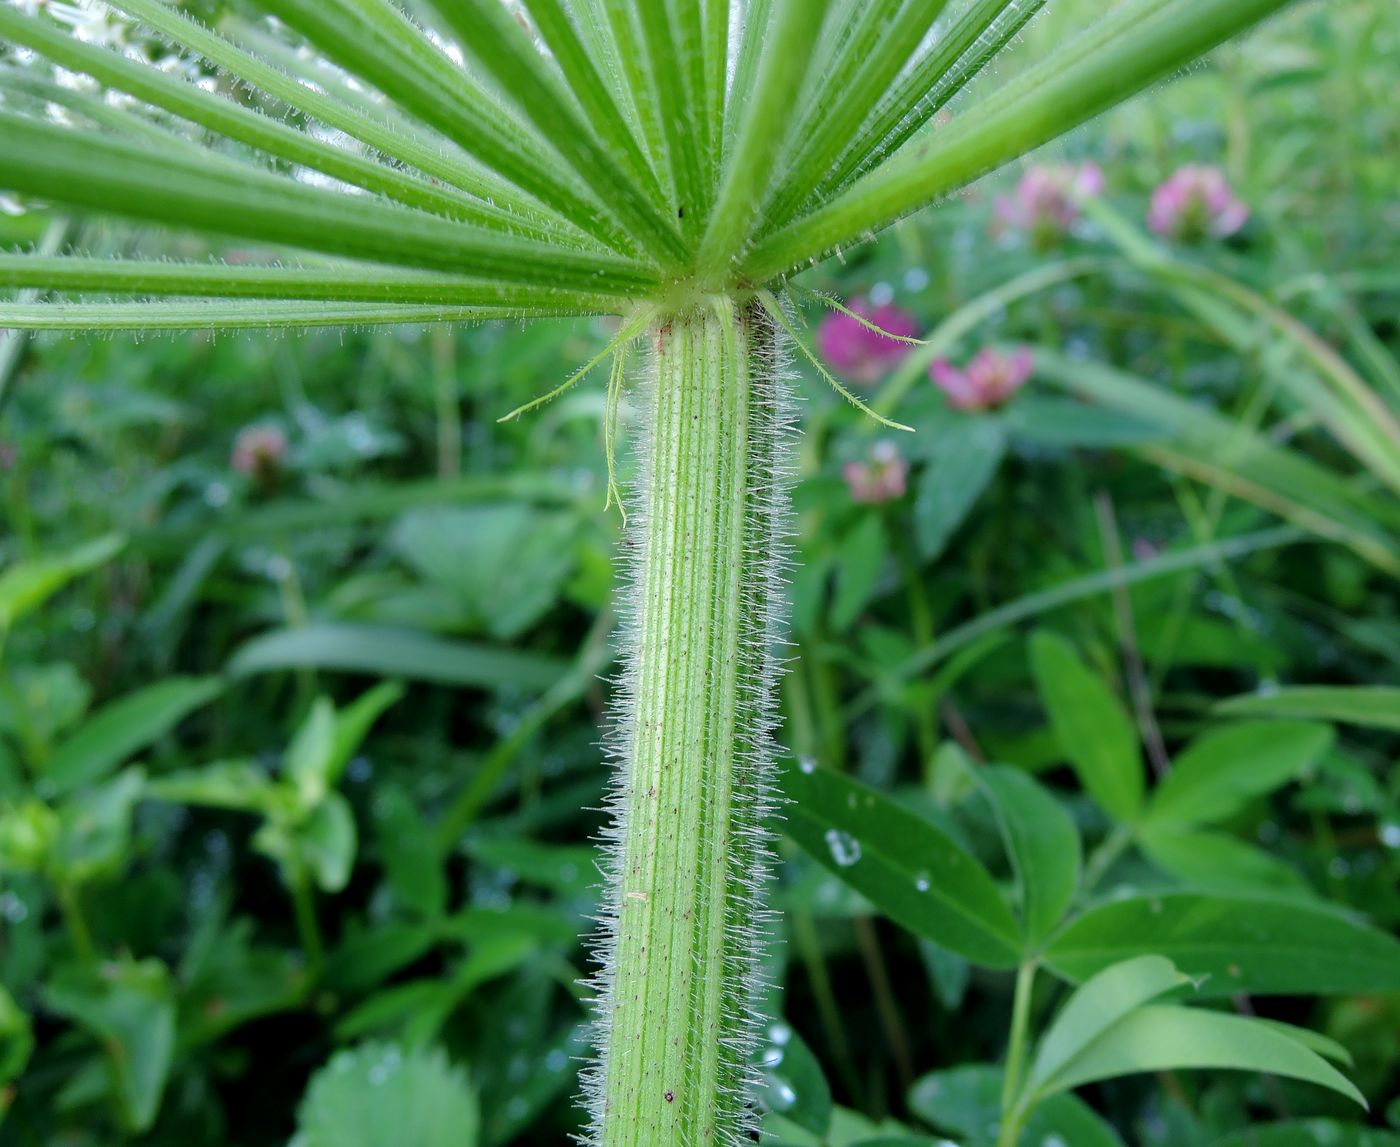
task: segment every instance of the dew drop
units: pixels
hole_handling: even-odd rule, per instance
[[[928,873],[924,872],[920,872],[915,879],[915,886],[918,891],[922,893],[928,892],[931,887],[931,879]]]
[[[858,862],[861,856],[861,847],[859,841],[848,833],[835,829],[829,829],[825,834],[825,840],[835,863],[841,867],[849,867]]]
[[[774,1098],[774,1105],[777,1110],[782,1111],[789,1110],[796,1104],[797,1096],[792,1087],[784,1083],[778,1083],[775,1089]]]
[[[798,763],[799,769],[803,774],[810,775],[816,771],[817,764],[814,758],[808,755],[799,756]]]
[[[374,445],[374,437],[370,429],[361,421],[355,419],[347,429],[347,442],[356,453],[363,454],[369,453]]]
[[[1400,849],[1400,823],[1388,822],[1381,825],[1379,832],[1379,837],[1382,844],[1388,848],[1395,849]]]
[[[390,1046],[386,1051],[383,1057],[379,1062],[372,1066],[369,1072],[369,1082],[374,1086],[381,1086],[395,1073],[401,1064],[402,1058],[399,1048]]]
[[[0,916],[9,923],[16,924],[23,922],[29,915],[28,905],[11,891],[0,894]]]

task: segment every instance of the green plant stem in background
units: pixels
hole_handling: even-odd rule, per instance
[[[1086,865],[1082,885],[1082,894],[1086,897],[1097,887],[1098,883],[1132,842],[1133,838],[1133,829],[1131,825],[1118,824],[1090,856]]]
[[[315,894],[310,874],[303,870],[298,872],[291,890],[297,929],[308,971],[314,980],[319,977],[324,969],[325,951],[315,907]]]
[[[1037,965],[1034,960],[1028,960],[1019,967],[1016,979],[1013,1001],[1013,1010],[1001,1100],[1001,1125],[997,1147],[1014,1147],[1019,1139],[1022,1113],[1016,1105],[1024,1067],[1030,1024],[1030,1011]]]
[[[82,909],[80,888],[70,882],[64,881],[58,885],[56,890],[61,912],[75,951],[82,962],[90,964],[96,961],[97,955],[91,932]]]
[[[760,935],[760,896],[766,853],[762,823],[768,804],[775,669],[772,640],[784,517],[780,451],[786,424],[771,327],[759,312],[718,300],[675,315],[654,329],[642,478],[634,503],[630,635],[617,751],[620,757],[599,1018],[600,1060],[591,1080],[594,1141],[608,1147],[674,1147],[741,1142],[751,1117],[742,1105]]]

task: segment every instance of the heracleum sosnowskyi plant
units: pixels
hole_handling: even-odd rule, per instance
[[[753,1120],[747,1089],[761,925],[783,526],[784,365],[792,338],[788,278],[1078,125],[1282,7],[1288,0],[1128,0],[978,104],[961,103],[948,124],[932,121],[1016,37],[1044,0],[467,0],[252,0],[241,7],[276,18],[275,39],[310,52],[251,51],[161,0],[116,0],[109,6],[9,0],[0,9],[0,191],[60,207],[286,249],[277,260],[244,265],[33,254],[0,255],[0,289],[44,292],[48,301],[0,301],[0,327],[75,331],[268,328],[619,315],[608,410],[616,412],[630,345],[644,341],[642,475],[628,499],[632,514],[624,685],[613,744],[618,762],[599,982],[597,1060],[586,1081],[593,1142],[615,1147],[745,1142]]]

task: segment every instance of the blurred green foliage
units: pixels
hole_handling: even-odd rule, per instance
[[[1003,173],[813,277],[813,287],[904,307],[933,338],[864,395],[919,431],[897,443],[909,492],[874,505],[855,501],[842,473],[887,435],[807,377],[799,458],[793,666],[784,686],[790,798],[771,968],[781,1015],[762,1052],[772,1141],[787,1144],[983,1144],[996,1120],[1013,984],[1005,972],[1032,954],[1048,968],[1028,1002],[1040,1031],[1063,992],[1118,961],[1160,954],[1238,1012],[1317,1028],[1349,1050],[1373,1130],[1342,1097],[1268,1075],[1158,1072],[1056,1094],[1032,1113],[1022,1143],[1393,1147],[1400,1118],[1400,771],[1394,687],[1400,663],[1398,444],[1366,410],[1400,411],[1400,120],[1400,18],[1391,0],[1304,3],[1238,47],[1073,137],[1054,159],[1099,163],[1103,197],[1049,247],[995,229],[995,197],[1013,195],[1018,172]],[[558,1144],[579,1125],[573,1097],[585,1019],[586,934],[595,908],[614,556],[621,522],[604,508],[603,393],[587,385],[517,423],[495,419],[553,385],[607,341],[605,323],[276,337],[38,338],[18,364],[0,424],[0,1143],[169,1146],[373,1143],[376,1087],[423,1105],[414,1143]],[[1151,190],[1184,163],[1218,164],[1252,215],[1241,232],[1197,247],[1153,243],[1144,225]],[[1033,381],[996,412],[952,412],[924,372],[934,356],[964,362],[985,345],[1035,349]],[[0,221],[6,244],[34,243],[49,221],[37,212]],[[1027,51],[1077,12],[1065,2],[1030,29]],[[85,248],[119,249],[96,222],[81,224]]]

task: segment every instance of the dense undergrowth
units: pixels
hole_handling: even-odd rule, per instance
[[[782,684],[785,795],[765,962],[768,1024],[753,1057],[766,1141],[796,1147],[1029,1144],[1035,1147],[1391,1147],[1400,1142],[1400,780],[1400,510],[1397,127],[1389,99],[1400,79],[1400,20],[1386,0],[1304,4],[1183,78],[798,280],[923,345],[896,343],[800,292],[812,354],[867,403],[917,432],[895,433],[842,401],[799,353],[790,672]],[[582,1129],[576,1077],[589,1052],[585,936],[597,911],[609,773],[599,743],[613,691],[613,559],[629,535],[607,499],[613,424],[620,482],[636,479],[646,388],[585,385],[511,423],[495,420],[555,385],[610,342],[616,323],[578,320],[428,329],[0,342],[0,589],[0,1144],[168,1145],[555,1144]],[[43,244],[58,229],[95,253],[125,253],[128,233],[33,210],[0,219],[7,245]],[[1071,1024],[1066,985],[1120,976],[1113,1032]],[[1077,17],[1066,1],[1029,28],[1016,52],[1030,59]],[[1324,1060],[1346,1058],[1367,1113],[1347,1099]],[[205,243],[156,234],[161,254],[203,258]],[[1312,1029],[1268,1034],[1246,1016]]]

